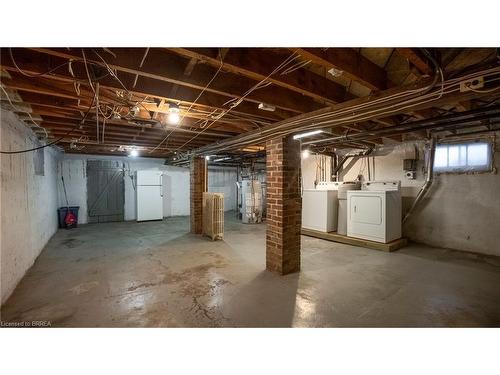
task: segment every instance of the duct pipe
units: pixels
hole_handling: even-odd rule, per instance
[[[366,140],[420,130],[438,128],[447,128],[451,126],[466,124],[475,124],[483,120],[491,120],[500,117],[500,106],[496,106],[489,108],[484,108],[458,114],[423,120],[416,121],[381,129],[354,134],[348,136],[342,135],[315,140],[302,142],[303,145],[318,144],[327,142],[330,144],[341,143],[353,141],[364,141]]]
[[[361,157],[366,156],[372,153],[374,149],[369,149],[356,153],[348,153],[342,157],[342,158],[337,164],[331,173],[331,177],[335,176],[337,182],[338,180],[338,174],[340,170],[348,159],[352,157],[354,158],[357,157]]]
[[[434,176],[434,164],[436,145],[436,137],[432,137],[430,143],[430,145],[428,161],[426,181],[419,192],[413,204],[410,209],[406,214],[403,220],[403,225],[411,215],[415,208],[425,196],[429,189],[432,184]]]

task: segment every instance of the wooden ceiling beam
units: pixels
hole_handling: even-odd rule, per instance
[[[162,139],[156,139],[146,138],[139,134],[134,137],[126,137],[114,134],[109,134],[105,133],[105,139],[104,144],[109,143],[115,143],[126,146],[137,146],[156,147],[160,143]],[[81,131],[80,132],[76,131],[69,135],[67,130],[54,130],[49,133],[53,138],[66,137],[76,140],[82,137],[89,137],[86,141],[96,143],[95,134]],[[167,147],[180,147],[186,140],[180,139],[169,138],[168,143],[165,141]],[[190,148],[195,147],[199,147],[210,143],[210,141],[202,140],[198,140],[190,145]],[[101,139],[98,144],[102,144]]]
[[[324,67],[328,70],[333,68],[342,71],[345,76],[373,90],[382,90],[387,88],[387,75],[385,70],[351,48],[291,48],[290,50],[298,52],[302,58]]]
[[[176,102],[188,108],[198,97],[194,109],[204,107],[212,111],[221,111],[228,108],[227,101],[236,96],[225,96],[206,91],[198,98],[199,92],[190,87],[180,86],[176,98],[167,97],[173,84],[168,82],[149,77],[141,76],[135,83],[135,74],[129,73],[127,69],[127,73],[118,72],[118,76],[129,92],[140,97],[148,96],[154,98],[163,99],[169,102]],[[73,87],[73,82],[77,81],[81,83],[81,90],[89,91],[86,73],[82,64],[72,64],[72,69],[78,79],[73,77],[62,69],[41,78],[26,79],[18,73],[9,56],[4,56],[6,50],[2,50],[1,68],[9,71],[15,80],[24,82],[33,85],[34,81],[38,82],[42,81],[55,80],[67,83],[66,91],[70,93],[68,98],[76,98],[76,93]],[[275,112],[262,111],[257,108],[258,101],[252,102],[248,100],[243,102],[230,112],[271,122],[292,116],[296,113],[277,108]],[[16,64],[29,74],[41,74],[49,67],[60,65],[63,60],[51,57],[42,68],[40,65],[43,60],[43,54],[17,53]],[[100,79],[100,88],[111,92],[124,91],[120,83],[112,77],[107,76]],[[60,91],[59,96],[65,97]],[[45,93],[46,91],[41,90],[40,93]],[[132,87],[136,83],[135,89]]]
[[[153,79],[170,84],[169,95],[174,88],[175,95],[173,99],[177,99],[179,86],[199,92],[204,89],[207,94],[215,94],[225,97],[224,103],[229,99],[240,97],[256,83],[244,76],[221,74],[206,87],[217,71],[213,67],[205,65],[192,69],[184,59],[163,49],[150,49],[148,56],[142,67],[139,67],[137,61],[141,59],[142,52],[135,49],[112,48],[117,57],[105,56],[110,67],[125,75],[133,75],[133,83],[137,74],[140,79]],[[264,89],[260,89],[245,97],[244,101],[256,104],[265,102],[285,111],[294,112],[288,115],[306,112],[318,108],[318,104],[311,100],[295,93],[291,93],[287,90],[282,90],[276,93]],[[67,59],[83,62],[80,50],[70,51],[62,49],[33,48],[32,51],[46,54],[55,58]],[[87,62],[102,65],[103,63],[90,49],[86,49]],[[102,57],[104,52],[98,51]],[[187,69],[190,74],[185,74]],[[168,96],[166,91],[163,96]]]
[[[130,146],[141,144],[155,147],[162,141],[163,137],[152,138],[147,136],[143,133],[139,133],[134,135],[125,135],[105,132],[105,142],[108,141],[114,140],[121,145]],[[95,133],[88,130],[80,129],[74,130],[70,128],[55,128],[50,129],[50,133],[53,138],[66,137],[73,139],[84,136],[88,137],[90,142],[97,143]],[[169,137],[168,142],[164,142],[168,145],[178,145],[183,144],[186,140],[185,138]],[[191,148],[202,145],[208,144],[214,140],[197,139],[192,142]],[[100,141],[102,138],[102,134],[100,134]],[[69,130],[72,132],[68,134]]]
[[[52,96],[62,102],[63,99],[76,101],[81,100],[89,104],[93,94],[82,85],[80,89],[82,97],[79,97],[74,90],[73,85],[68,85],[67,82],[62,82],[41,78],[37,78],[35,83],[33,79],[18,76],[13,73],[13,79],[6,79],[2,80],[4,85],[12,89],[20,91],[22,96],[24,92],[43,95]],[[245,113],[235,112],[234,115],[225,116],[217,122],[227,124],[232,127],[241,125],[242,129],[247,130],[255,127],[248,120],[253,121],[254,117],[250,117]],[[201,113],[192,111],[187,117],[199,119],[204,117]],[[146,96],[146,93],[133,93],[139,96]],[[112,104],[110,100],[103,100],[105,103]],[[255,118],[256,121],[261,121],[261,118]],[[80,108],[85,112],[88,108]],[[108,88],[108,86],[102,86],[102,88]],[[235,116],[243,118],[239,120]]]
[[[434,70],[431,63],[420,53],[414,48],[396,48],[397,51],[401,56],[405,58],[423,74],[430,76],[434,74]]]
[[[71,118],[77,122],[81,117],[81,113],[87,110],[90,103],[83,103],[78,107],[75,101],[67,100],[59,98],[54,99],[50,97],[23,92],[21,95],[24,103],[30,106],[34,113],[45,116],[57,115],[64,118]],[[187,129],[192,127],[199,128],[196,119],[189,118],[185,118],[183,122],[182,126],[178,126],[167,124],[161,125],[161,129],[177,132],[196,133],[199,131]],[[203,133],[221,137],[225,135],[232,135],[240,133],[230,124],[224,127],[224,131],[217,131],[214,129]],[[121,126],[138,127],[139,125],[131,123],[130,121],[122,119],[107,119],[107,124],[115,124]],[[158,125],[150,122],[150,124],[141,124],[140,126],[152,128]],[[88,118],[87,122],[96,120]],[[95,117],[93,112],[90,118]],[[100,116],[101,122],[102,117]]]
[[[78,116],[72,115],[71,117],[75,119],[81,118],[81,113],[87,111],[90,103],[82,100],[79,106],[76,100],[53,97],[49,95],[42,95],[29,92],[21,92],[21,96],[24,104],[34,108],[36,113],[40,115],[48,116],[59,113],[67,117],[69,112],[78,113]],[[216,129],[221,129],[220,135],[226,134],[233,135],[242,132],[239,127],[235,129],[235,123],[238,123],[238,120],[228,118],[215,124],[210,129],[216,133]],[[181,126],[169,125],[171,124],[162,125],[162,127],[168,130],[172,130],[182,132],[190,132],[187,128],[193,127],[197,128],[200,124],[199,120],[200,116],[191,116],[185,118]],[[124,125],[133,126],[138,126],[132,123],[128,120],[107,120],[108,122],[113,121],[117,121]],[[151,127],[155,124],[153,122],[147,125],[142,124],[141,126]],[[89,118],[95,117],[93,112]],[[210,135],[210,132],[204,132]],[[17,105],[20,103],[14,103]],[[197,131],[191,131],[194,133]]]
[[[243,135],[233,137],[212,145],[196,150],[197,153],[206,153],[213,152],[219,149],[232,149],[249,144],[258,140],[262,142],[273,138],[275,131],[279,128],[281,136],[293,133],[300,130],[298,123],[302,125],[308,125],[308,130],[319,129],[325,125],[314,121],[313,116],[322,116],[342,110],[354,110],[354,106],[365,104],[367,105],[374,100],[380,100],[384,98],[392,98],[394,95],[418,88],[424,87],[432,82],[432,78],[428,77],[420,82],[414,84],[391,88],[371,95],[367,97],[358,98],[333,106],[307,114],[299,115],[293,118],[269,125],[260,130],[247,133]],[[412,110],[425,110],[434,107],[440,107],[445,105],[483,97],[491,97],[492,93],[487,92],[483,93],[469,91],[465,92],[455,91],[439,95],[439,87],[432,89],[436,97],[434,100],[425,100],[420,103],[413,106]],[[392,109],[390,115],[398,115],[407,112],[407,108],[401,107]],[[373,113],[366,116],[365,121],[370,121],[377,118],[387,117],[387,114],[383,115]],[[335,127],[349,125],[348,119],[343,123],[338,123]]]
[[[267,52],[266,49],[242,48],[231,48],[224,57],[222,69],[226,72],[235,74],[247,77],[255,81],[261,81],[266,78],[275,85],[298,93],[315,100],[322,105],[338,103],[344,101],[348,95],[343,86],[305,69],[300,69],[285,75],[277,75],[267,78],[271,71],[281,63],[287,55],[282,56],[278,56],[272,51]],[[221,63],[216,52],[208,48],[169,48],[167,49],[178,54],[186,58],[194,58],[205,64],[215,67],[220,67]]]
[[[132,144],[127,144],[119,139],[109,140],[111,141],[105,141],[105,143],[98,143],[94,140],[75,142],[75,137],[66,137],[64,132],[60,134],[58,134],[53,138],[65,137],[57,143],[77,143],[90,145],[96,147],[103,147],[107,148],[111,147],[128,146],[133,146],[142,147],[146,148],[151,149],[155,148],[158,144],[139,141]],[[173,151],[172,149],[175,149],[180,147],[179,151],[187,151],[191,148],[182,147],[183,143],[182,141],[180,142],[175,142],[169,143],[166,148],[164,145],[160,146],[157,150],[161,150],[163,152],[159,156],[164,156],[166,152]],[[203,143],[197,143],[200,145]]]
[[[153,132],[152,129],[128,129],[125,131],[124,129],[108,126],[106,123],[105,131],[105,135],[113,135],[128,138],[138,136],[145,139],[150,139],[154,141],[163,139],[168,133],[162,132],[164,133]],[[88,124],[80,129],[77,126],[76,130],[75,126],[70,124],[64,124],[44,123],[43,127],[48,130],[53,131],[68,131],[73,129],[77,132],[86,132],[91,134],[95,134],[95,124],[92,125]],[[191,135],[184,133],[172,133],[169,138],[187,140],[191,138]],[[223,139],[224,137],[205,136],[201,136],[196,138],[203,142],[213,142],[219,139]],[[102,123],[101,128],[102,130]]]

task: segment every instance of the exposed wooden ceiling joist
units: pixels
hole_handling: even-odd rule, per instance
[[[387,88],[387,75],[384,69],[380,67],[353,49],[349,48],[294,48],[291,50],[295,50],[301,55],[303,59],[308,60],[316,64],[323,66],[328,70],[333,68],[343,72],[345,76],[373,90],[381,90]]]
[[[427,75],[433,75],[433,69],[431,63],[420,53],[416,49],[412,48],[396,48],[397,52],[404,57],[419,70],[422,74]]]
[[[421,82],[413,85],[393,88],[385,90],[369,97],[359,98],[355,99],[320,110],[298,116],[269,125],[257,132],[253,132],[237,136],[221,142],[216,145],[211,145],[203,147],[195,151],[199,153],[213,152],[222,149],[231,149],[236,144],[239,146],[249,144],[257,141],[262,142],[272,138],[279,129],[281,137],[301,130],[301,126],[308,125],[307,130],[318,129],[325,126],[323,121],[314,120],[314,116],[321,116],[352,108],[357,105],[367,105],[376,100],[378,104],[383,97],[389,99],[399,94],[407,92],[413,93],[415,89],[425,87],[431,84],[432,79],[430,77]],[[435,86],[431,89],[435,97],[431,100],[427,99],[419,102],[410,107],[414,110],[425,110],[435,106],[441,106],[482,97],[492,96],[490,92],[475,92],[471,91],[461,92],[456,90],[452,90],[445,94],[440,91],[439,86]],[[403,106],[388,109],[383,107],[379,112],[394,114],[404,113],[408,110]],[[365,119],[375,119],[382,116],[373,111],[368,113]],[[346,119],[344,124],[354,120]],[[343,126],[340,122],[337,126]]]
[[[312,98],[324,105],[336,103],[344,101],[349,96],[343,86],[307,70],[298,70],[288,74],[270,77],[267,79],[275,85],[301,94],[307,97]],[[264,54],[255,49],[249,48],[231,48],[225,56],[223,63],[223,70],[232,73],[250,78],[256,81],[260,81],[266,78],[271,71],[283,61],[283,56],[287,57],[287,54],[277,56],[271,52]],[[169,48],[169,50],[187,58],[194,58],[204,63],[216,67],[220,67],[221,63],[216,54],[212,49],[204,48]]]
[[[177,92],[177,98],[170,98],[166,96],[169,92],[173,84],[159,80],[147,77],[140,78],[136,84],[136,88],[132,88],[136,75],[129,73],[118,74],[121,81],[130,92],[140,97],[148,96],[175,102],[183,103],[188,106],[197,99],[199,92],[190,88],[182,85]],[[292,112],[278,109],[274,112],[270,112],[262,111],[257,108],[258,101],[253,102],[250,99],[241,103],[233,112],[273,121],[289,117],[298,112]],[[206,92],[197,100],[197,104],[214,109],[221,110],[228,107],[224,105],[232,97],[211,93],[213,92]],[[16,78],[16,81],[22,82],[24,78],[26,85],[39,86],[38,80],[44,80],[42,85],[47,83],[47,80],[55,80],[72,84],[76,79],[62,69],[56,73],[39,78],[27,80],[23,77]],[[29,74],[39,74],[44,72],[48,68],[39,66],[41,65],[35,61],[28,62],[18,62],[18,65]],[[123,91],[123,87],[116,80],[109,76],[100,79],[100,85],[103,89],[107,89],[113,91]],[[86,82],[86,76],[82,66],[78,66],[74,64],[72,69],[83,86],[89,86]],[[12,74],[16,74],[17,70],[15,66],[7,59],[2,59],[1,64],[2,68],[8,70]],[[67,86],[65,91],[71,92],[70,96],[74,97],[75,92],[72,86]],[[62,92],[59,96],[63,97]]]
[[[190,62],[184,67],[186,63],[176,55],[163,50],[151,49],[142,67],[138,66],[140,58],[140,52],[130,48],[126,53],[120,49],[112,49],[117,58],[110,57],[108,64],[111,68],[123,73],[137,75],[141,78],[166,82],[172,85],[200,91],[204,89],[209,94],[219,95],[225,97],[224,103],[229,99],[239,97],[255,83],[240,76],[229,76],[221,74],[206,88],[207,83],[214,77],[217,70],[206,66],[192,67],[190,74],[185,74]],[[306,112],[318,107],[317,103],[309,99],[305,99],[299,95],[291,93],[286,90],[272,93],[268,90],[260,89],[246,97],[245,101],[257,104],[252,107],[257,111],[257,105],[262,102],[271,104],[280,109],[294,113]],[[51,56],[82,62],[83,58],[79,50],[71,51],[38,48],[33,48],[34,51],[47,54]],[[89,63],[103,64],[98,58],[87,51]],[[161,96],[169,96],[165,90]],[[179,90],[175,95],[179,97]]]
[[[117,145],[134,145],[152,149],[168,135],[168,147],[163,143],[152,155],[165,157],[167,152],[177,149],[187,151],[230,139],[241,134],[266,133],[277,124],[318,111],[327,105],[339,108],[368,100],[354,97],[366,95],[369,88],[377,98],[387,86],[397,91],[404,82],[414,82],[406,74],[409,61],[415,77],[434,74],[433,67],[417,49],[407,48],[376,50],[365,48],[360,51],[349,48],[214,48],[112,48],[108,50],[85,48],[90,78],[95,85],[99,81],[99,103],[104,105],[104,113],[114,115],[107,118],[103,144],[102,129],[98,132],[96,126],[97,109],[93,107],[80,129],[79,122],[91,104],[94,94],[89,84],[81,48],[16,48],[12,50],[16,62],[28,75],[39,75],[51,70],[49,74],[29,78],[22,75],[11,59],[9,49],[1,48],[2,87],[7,90],[15,103],[18,115],[28,123],[30,117],[22,111],[28,111],[54,137],[64,137],[61,143],[68,152],[79,152],[70,146],[75,137],[87,141],[83,152],[114,153]],[[385,112],[390,116],[369,118],[353,123],[345,123],[327,130],[336,135],[361,133],[392,126],[409,119],[408,114],[419,119],[429,118],[444,111],[461,111],[481,104],[475,93],[458,93],[453,97],[423,105],[408,106],[400,113]],[[445,76],[452,78],[478,69],[479,64],[490,63],[494,60],[495,50],[484,49],[438,49],[431,51],[445,68]],[[270,84],[246,96],[245,91],[264,79],[286,58],[297,52],[301,54],[289,67],[285,73],[269,77]],[[167,116],[172,103],[178,104],[185,119],[180,127],[168,125]],[[206,128],[207,124],[230,107],[230,102],[244,96],[238,106]],[[343,76],[333,80],[324,76],[325,68],[331,67],[343,71]],[[258,109],[258,103],[265,103],[275,108],[273,113]],[[390,62],[383,65],[383,59],[378,57],[392,52]],[[115,73],[109,74],[98,53]],[[235,147],[231,153],[251,145],[244,143]],[[8,102],[2,93],[2,106]],[[103,123],[103,114],[98,114],[99,122]],[[383,140],[374,139],[373,144],[379,144]],[[400,68],[403,74],[393,74]],[[343,146],[354,145],[346,141]],[[139,103],[139,110],[132,108]],[[73,129],[69,137],[64,136]]]

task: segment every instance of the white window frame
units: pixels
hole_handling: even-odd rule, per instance
[[[439,174],[462,174],[489,173],[494,171],[494,149],[495,143],[493,139],[489,138],[479,138],[475,139],[465,139],[453,141],[445,142],[441,142],[436,145],[436,152],[439,147],[446,147],[455,146],[463,145],[467,146],[478,143],[483,144],[487,144],[488,148],[488,155],[487,164],[483,166],[469,166],[466,161],[465,165],[456,166],[436,167],[434,164],[434,173]],[[468,157],[468,153],[466,153],[466,158]]]

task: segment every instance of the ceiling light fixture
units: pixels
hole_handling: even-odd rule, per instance
[[[136,149],[131,149],[129,153],[129,157],[134,157],[134,158],[138,156],[139,154],[138,150]]]
[[[293,138],[295,140],[300,139],[302,138],[311,136],[323,133],[323,130],[315,130],[313,131],[307,132],[294,135]]]
[[[136,105],[131,108],[131,112],[135,118],[139,113],[140,111],[140,108]]]
[[[174,103],[170,103],[169,105],[168,114],[168,122],[173,125],[177,125],[180,121],[180,109],[178,105]]]
[[[266,111],[273,112],[277,109],[276,108],[275,106],[263,103],[261,103],[258,105],[258,109]]]
[[[310,153],[309,149],[306,149],[302,151],[302,159],[307,159],[309,157]]]
[[[332,67],[328,72],[329,73],[334,77],[337,78],[335,77],[339,77],[344,73],[343,71]]]

